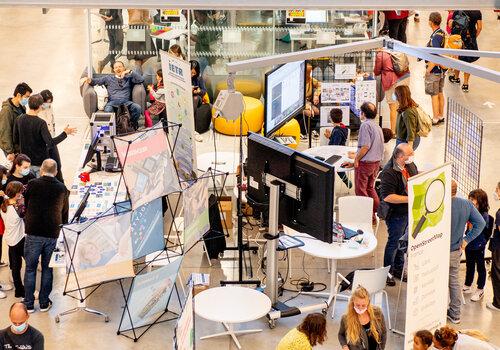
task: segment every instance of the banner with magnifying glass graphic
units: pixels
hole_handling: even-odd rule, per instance
[[[405,337],[405,350],[411,350],[413,346],[413,337],[416,331],[423,329],[432,331],[446,324],[446,316],[448,301],[448,286],[451,222],[451,162],[432,170],[413,177],[408,180],[408,205],[409,212],[408,233],[407,288]]]

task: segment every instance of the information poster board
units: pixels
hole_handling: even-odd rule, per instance
[[[167,265],[141,275],[137,275],[134,279],[131,288],[132,288],[127,301],[127,308],[124,309],[124,314],[121,326],[119,331],[124,331],[150,324],[151,324],[166,310],[175,282],[182,261],[182,257],[178,256],[176,260]]]
[[[173,348],[176,350],[190,350],[194,349],[195,338],[194,333],[194,315],[193,302],[192,289],[191,287],[186,300],[185,305],[180,316],[179,316],[175,330],[175,334],[176,346]]]
[[[177,168],[180,179],[188,181],[196,178],[195,170],[196,152],[194,139],[194,120],[193,99],[191,77],[191,68],[189,62],[182,60],[170,55],[166,52],[160,50],[163,75],[166,93],[166,109],[169,121],[183,125],[177,129],[172,129],[173,132],[169,133],[170,141],[172,145],[175,143],[174,156],[177,164]]]
[[[350,93],[350,83],[321,83],[321,103],[349,103],[351,98]]]
[[[293,10],[287,10],[286,13],[286,21],[287,23],[296,24],[302,24],[306,23],[306,14],[305,10],[295,9]]]
[[[158,198],[174,192],[180,191],[180,187],[178,177],[176,172],[168,145],[165,132],[162,127],[160,122],[151,129],[146,131],[131,134],[114,138],[115,148],[117,152],[120,162],[123,166],[123,177],[127,187],[131,201],[134,210],[141,206]]]
[[[131,225],[131,234],[132,242],[133,258],[137,259],[157,251],[164,249],[165,245],[163,228],[163,218],[161,197],[139,207],[132,212]]]
[[[352,79],[356,78],[356,73],[357,75],[356,68],[356,64],[344,64],[336,63],[335,66],[335,70],[334,79],[338,80],[345,79]]]
[[[446,324],[448,300],[448,284],[451,226],[451,164],[448,163],[428,172],[420,174],[409,179],[408,184],[409,227],[408,232],[408,269],[405,334],[405,350],[411,350],[413,346],[413,336],[416,331],[423,329],[432,331]]]
[[[131,211],[117,215],[109,215],[89,220],[83,223],[72,224],[63,226],[63,230],[66,253],[67,274],[69,272],[67,290],[74,290],[98,284],[104,282],[134,276],[131,231],[130,221],[132,213]]]
[[[377,101],[376,96],[376,80],[365,80],[363,81],[357,81],[355,84],[355,108],[359,110],[361,106],[364,102],[370,102],[376,105]]]
[[[199,180],[191,186],[183,191],[183,204],[184,230],[183,239],[184,251],[188,250],[202,238],[204,234],[208,232],[210,228],[208,199],[209,197],[208,188],[210,180],[209,173],[205,173]]]

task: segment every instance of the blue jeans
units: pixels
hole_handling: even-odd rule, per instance
[[[386,244],[384,255],[384,266],[391,266],[391,271],[396,273],[402,272],[404,263],[404,254],[398,250],[398,246],[399,240],[404,234],[408,224],[408,214],[400,214],[398,215],[391,215],[386,219],[386,223],[388,230],[388,240]]]
[[[413,143],[413,150],[415,151],[418,147],[420,143],[421,137],[417,135],[414,140]],[[398,139],[396,141],[396,146],[402,143],[407,143],[407,141],[406,140]]]
[[[104,109],[105,112],[114,112],[114,108],[119,106],[120,105],[125,105],[128,109],[130,113],[131,122],[136,125],[138,122],[142,112],[142,108],[137,104],[131,101],[109,101],[106,105]]]
[[[29,308],[34,308],[34,295],[38,262],[41,255],[41,265],[42,269],[41,280],[41,285],[39,295],[39,304],[42,305],[49,303],[49,296],[52,290],[53,278],[53,273],[52,268],[49,268],[49,263],[53,252],[56,246],[57,239],[42,237],[40,236],[26,235],[24,249],[26,266],[24,279],[25,291],[25,298],[24,303]]]

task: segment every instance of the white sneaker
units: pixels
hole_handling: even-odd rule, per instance
[[[4,292],[0,291],[0,299],[5,299],[6,298],[6,294]]]
[[[199,142],[203,142],[203,138],[199,133],[195,132],[194,139],[195,137],[195,141]]]
[[[471,298],[471,301],[476,302],[480,300],[484,297],[484,290],[482,289],[477,289],[476,291]]]
[[[0,290],[4,291],[8,291],[13,289],[13,286],[10,284],[2,282],[0,282]]]
[[[464,285],[462,289],[463,294],[472,294],[473,292],[473,291],[472,287]]]
[[[492,304],[494,303],[488,302],[486,305],[487,308],[493,310],[493,311],[497,311],[500,312],[500,308],[497,308],[497,307]]]

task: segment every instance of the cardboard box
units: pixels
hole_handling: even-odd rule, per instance
[[[229,196],[221,196],[219,200],[221,213],[221,219],[223,228],[224,230],[227,226],[227,229],[232,229],[233,227],[232,214],[232,198]]]

